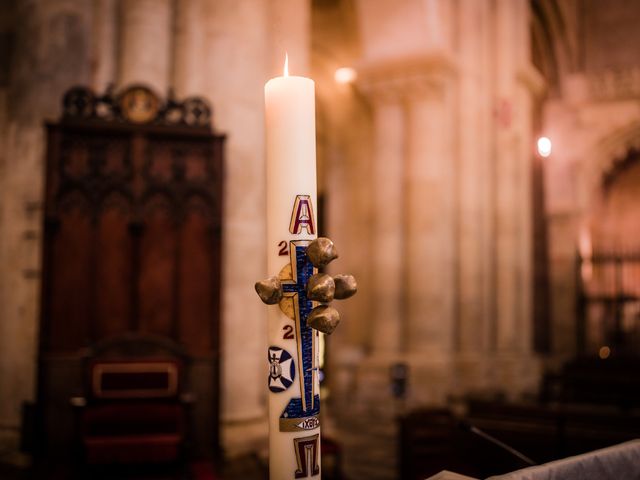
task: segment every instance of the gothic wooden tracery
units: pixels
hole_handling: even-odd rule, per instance
[[[57,449],[70,445],[70,411],[59,406],[67,404],[68,398],[83,390],[82,379],[76,374],[87,352],[103,341],[132,334],[164,339],[182,347],[190,360],[186,375],[190,380],[187,387],[199,397],[199,423],[192,425],[196,448],[202,452],[213,452],[218,444],[218,392],[223,153],[224,136],[212,133],[210,108],[205,100],[193,97],[181,103],[170,97],[165,102],[146,87],[137,85],[116,93],[111,90],[100,96],[85,88],[75,86],[64,95],[62,120],[46,125],[48,134],[40,353],[39,402],[42,409],[47,446]],[[191,375],[193,367],[205,375]]]

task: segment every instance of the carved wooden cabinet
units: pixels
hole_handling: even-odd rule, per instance
[[[38,400],[45,451],[50,454],[66,450],[73,436],[73,418],[67,399],[83,392],[83,362],[97,344],[129,335],[147,336],[176,344],[190,359],[185,373],[189,389],[195,396],[192,431],[197,454],[210,454],[218,448],[219,335],[223,162],[224,137],[211,132],[209,107],[202,99],[192,98],[180,103],[170,99],[164,102],[143,86],[133,86],[117,95],[109,93],[99,97],[83,87],[70,90],[64,98],[64,115],[58,123],[47,124],[46,188]]]

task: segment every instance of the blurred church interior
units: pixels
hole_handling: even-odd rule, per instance
[[[0,0],[0,478],[267,479],[267,311],[252,288],[266,273],[265,234],[264,82],[281,73],[286,51],[291,73],[315,80],[320,234],[333,239],[341,255],[334,269],[355,273],[360,293],[339,306],[343,322],[325,344],[322,388],[323,476],[329,479],[423,479],[444,469],[482,478],[527,466],[473,432],[480,428],[540,463],[624,442],[640,435],[640,8],[632,0]]]

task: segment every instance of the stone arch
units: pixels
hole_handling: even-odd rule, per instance
[[[581,197],[580,207],[583,212],[587,212],[594,208],[602,199],[603,189],[603,181],[623,162],[635,151],[640,151],[640,119],[613,131],[594,144],[591,160],[584,163],[584,167],[581,172]]]
[[[581,252],[586,255],[596,245],[592,245],[592,236],[596,231],[594,224],[600,222],[606,208],[606,184],[611,182],[621,168],[626,164],[640,161],[640,119],[611,131],[593,144],[590,157],[584,160],[578,174],[578,211],[580,219],[580,237],[588,236],[588,252]]]

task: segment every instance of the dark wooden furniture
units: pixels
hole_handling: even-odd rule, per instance
[[[577,297],[577,342],[578,352],[583,355],[599,355],[603,358],[619,355],[630,356],[638,356],[640,342],[640,251],[607,252],[599,251],[587,257],[577,256],[576,271]]]
[[[410,480],[423,479],[444,469],[468,475],[475,478],[485,478],[527,467],[525,462],[470,430],[469,425],[479,429],[520,452],[539,464],[583,453],[640,438],[640,413],[636,410],[623,410],[606,406],[589,404],[560,404],[512,403],[476,400],[468,402],[466,415],[458,417],[446,409],[418,409],[400,418],[400,478]]]
[[[188,427],[192,395],[184,390],[183,374],[185,369],[184,356],[179,347],[165,340],[157,341],[152,337],[128,336],[112,339],[93,351],[91,357],[87,359],[85,369],[86,396],[71,399],[73,405],[78,411],[78,435],[82,458],[87,465],[157,463],[183,463],[189,440]]]
[[[456,420],[452,412],[445,408],[425,408],[415,410],[399,418],[399,478],[406,480],[421,480],[431,476],[445,469],[462,473],[459,467],[461,463],[455,459],[455,447],[461,434],[456,427]]]
[[[71,451],[73,416],[67,399],[84,394],[85,358],[102,342],[125,335],[153,336],[181,346],[187,359],[183,374],[185,388],[194,393],[192,433],[194,455],[211,456],[218,450],[220,282],[224,136],[212,133],[209,106],[199,97],[178,102],[170,98],[164,102],[146,87],[134,86],[116,94],[111,91],[99,97],[86,88],[73,88],[63,97],[64,114],[59,122],[47,124],[46,190],[38,386],[38,406],[43,453],[61,458]]]
[[[640,358],[636,356],[627,357],[618,355],[603,359],[596,357],[579,357],[567,362],[558,373],[547,373],[544,378],[541,396],[542,400],[549,403],[602,405],[623,410],[640,409],[640,378],[637,374],[640,370]]]

